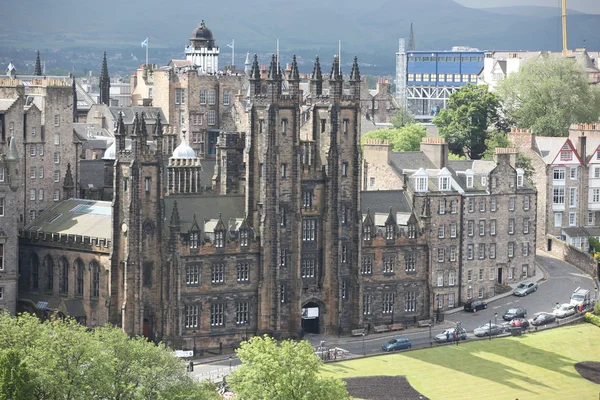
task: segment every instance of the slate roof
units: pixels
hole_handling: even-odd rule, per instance
[[[80,160],[80,168],[79,173],[80,187],[86,189],[90,187],[90,183],[94,187],[100,189],[104,188],[104,176],[105,172],[104,170],[105,160],[99,159],[101,160]]]
[[[245,209],[245,195],[202,195],[194,196],[188,194],[184,195],[171,195],[164,198],[164,210],[165,226],[168,228],[175,201],[177,201],[177,206],[181,224],[181,232],[187,232],[190,228],[193,222],[194,215],[196,215],[196,220],[202,229],[204,225],[204,222],[213,219],[218,219],[220,213],[224,223],[227,224],[229,220],[239,219],[244,217]]]
[[[91,123],[73,123],[73,131],[78,138],[83,141],[88,141],[92,139],[109,138],[114,138],[114,134],[108,130],[101,127],[95,124]],[[112,140],[108,141],[112,143]]]
[[[389,157],[389,161],[395,168],[401,172],[407,169],[412,170],[416,170],[420,168],[431,169],[435,169],[436,167],[424,153],[420,151],[415,152],[394,152],[390,153]]]
[[[11,108],[14,103],[19,99],[17,98],[13,99],[0,99],[0,111],[6,111]]]
[[[412,207],[408,198],[404,190],[391,190],[387,191],[361,191],[361,213],[366,214],[368,209],[372,213],[385,213],[387,217],[391,206],[393,212],[400,213],[408,213],[412,212]]]
[[[536,136],[535,139],[537,148],[539,153],[543,160],[546,164],[550,164],[555,160],[556,156],[563,146],[567,139],[566,137],[550,137]]]

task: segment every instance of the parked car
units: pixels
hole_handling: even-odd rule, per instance
[[[540,313],[535,317],[531,320],[531,324],[535,326],[543,325],[556,321],[556,317],[552,314],[543,312],[545,313]]]
[[[492,335],[497,335],[503,333],[504,329],[502,326],[491,323],[486,323],[474,329],[474,335],[480,337]]]
[[[530,324],[528,320],[525,318],[514,318],[509,322],[510,327],[519,327],[523,329],[527,329],[528,328]]]
[[[567,303],[560,305],[555,308],[552,313],[555,317],[560,318],[564,318],[575,314],[576,312],[575,306],[571,304]]]
[[[465,329],[461,327],[457,328],[459,329],[454,328],[450,328],[439,334],[434,337],[435,341],[439,343],[451,342],[461,340],[467,340],[467,333]],[[456,331],[456,336],[455,334]]]
[[[392,339],[383,345],[382,346],[382,350],[385,351],[389,351],[400,350],[409,349],[413,346],[410,340],[406,338],[396,338]]]
[[[511,308],[506,311],[503,316],[503,320],[509,321],[515,318],[526,318],[527,312],[527,310],[523,308],[519,307],[517,308]]]
[[[482,309],[486,309],[487,307],[487,303],[483,301],[479,300],[468,301],[464,306],[464,311],[473,312],[475,312]]]
[[[579,287],[577,288],[576,288],[571,297],[570,304],[574,305],[575,306],[582,305],[586,307],[591,303],[590,296],[590,291]]]
[[[536,291],[537,291],[538,285],[537,283],[533,282],[522,282],[513,290],[513,295],[518,296],[525,296]]]

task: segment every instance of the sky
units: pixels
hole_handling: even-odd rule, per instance
[[[521,6],[527,6],[531,5],[553,7],[560,7],[561,4],[561,0],[454,0],[457,2],[467,7],[480,8],[494,7]],[[587,13],[600,14],[600,0],[567,0],[567,8]]]

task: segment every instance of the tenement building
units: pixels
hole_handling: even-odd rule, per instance
[[[495,161],[466,160],[456,161],[448,160],[448,146],[442,138],[424,138],[419,152],[392,153],[388,143],[380,141],[371,141],[365,144],[362,174],[363,189],[370,191],[404,188],[414,210],[421,219],[429,248],[429,285],[431,289],[430,308],[432,313],[455,307],[471,299],[492,297],[508,283],[513,283],[534,275],[536,190],[525,179],[523,170],[515,168],[518,155],[515,149],[497,149]]]

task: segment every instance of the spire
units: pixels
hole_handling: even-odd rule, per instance
[[[125,136],[127,135],[127,131],[124,122],[123,117],[123,113],[121,112],[119,112],[115,134],[116,135],[120,135]]]
[[[143,136],[147,136],[148,135],[145,120],[145,116],[144,112],[142,112],[140,117],[140,131]]]
[[[35,70],[34,75],[37,76],[42,76],[42,69],[39,50],[38,49],[37,54],[35,66]]]
[[[178,211],[177,201],[175,201],[174,204],[171,216],[170,222],[170,226],[173,227],[179,227],[180,225],[180,219]]]
[[[140,132],[140,123],[139,114],[136,112],[134,116],[133,125],[133,130],[131,136],[134,137],[138,136]]]
[[[70,163],[68,163],[66,173],[64,178],[63,185],[64,196],[66,199],[73,198],[74,196],[74,190],[75,186],[73,178],[71,171]]]
[[[342,80],[342,79],[340,71],[339,58],[336,54],[333,61],[332,68],[330,76],[330,80]]]
[[[195,213],[193,216],[193,221],[191,226],[189,230],[192,231],[200,231],[200,228],[197,222],[196,215]]]
[[[251,72],[250,77],[250,79],[256,80],[260,80],[260,67],[259,67],[257,58],[257,54],[254,54],[254,55]]]
[[[359,68],[357,58],[355,55],[354,60],[352,67],[352,70],[350,76],[350,80],[353,81],[358,82],[361,80]]]
[[[108,72],[107,61],[106,56],[106,52],[104,52],[103,62],[102,69],[100,77],[100,103],[103,104],[110,105],[110,78]]]
[[[153,135],[155,138],[160,137],[163,135],[163,130],[161,121],[160,117],[160,113],[158,113],[154,130],[154,135]]]
[[[251,53],[247,52],[246,61],[245,59],[244,67],[244,71],[247,77],[250,77],[252,68],[252,64],[250,58],[250,54]]]
[[[267,79],[272,80],[277,80],[281,78],[280,72],[279,69],[279,64],[276,55],[273,54],[271,58],[271,62],[268,73]]]
[[[291,72],[289,76],[289,80],[292,81],[298,81],[299,79],[299,74],[297,64],[296,55],[293,55],[292,65],[291,68]]]
[[[322,74],[319,59],[319,58],[317,55],[315,62],[313,72],[311,78],[313,80],[322,80]]]
[[[415,51],[416,49],[414,37],[413,25],[412,21],[410,25],[410,30],[408,44],[407,50],[410,51]]]

